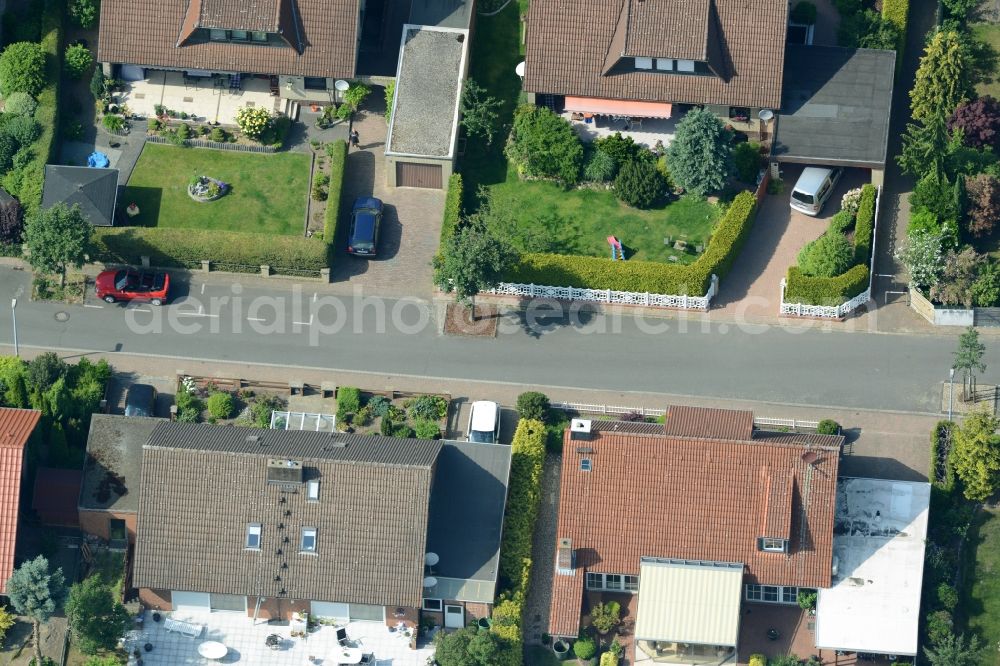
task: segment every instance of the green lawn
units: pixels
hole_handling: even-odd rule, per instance
[[[1000,52],[1000,25],[987,23],[980,23],[972,26],[973,35],[987,44],[995,51]],[[993,72],[993,80],[988,83],[984,83],[976,86],[977,93],[980,95],[990,95],[996,98],[1000,98],[1000,76],[998,72]]]
[[[969,567],[963,576],[969,581],[959,609],[966,615],[969,630],[982,638],[987,646],[981,661],[982,666],[1000,666],[1000,655],[996,648],[1000,640],[1000,511],[983,509],[978,515],[970,534],[968,563]]]
[[[264,154],[196,148],[183,148],[167,145],[147,143],[129,180],[119,207],[123,209],[134,201],[141,210],[136,223],[148,226],[268,233],[278,235],[302,235],[308,192],[310,157],[305,154],[289,152]],[[193,175],[205,175],[231,184],[231,191],[217,201],[202,203],[192,200],[185,190]]]

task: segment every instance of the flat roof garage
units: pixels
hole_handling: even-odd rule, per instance
[[[885,168],[896,53],[891,51],[818,46],[788,45],[786,49],[782,106],[778,116],[774,140],[773,156],[777,161],[820,165],[858,167],[880,170]]]

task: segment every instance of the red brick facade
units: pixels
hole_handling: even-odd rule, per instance
[[[100,538],[105,541],[110,540],[109,529],[111,520],[125,520],[129,544],[135,544],[137,514],[133,512],[120,512],[84,509],[79,509],[79,525],[83,532]]]

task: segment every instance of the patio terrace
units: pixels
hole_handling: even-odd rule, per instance
[[[563,112],[562,117],[569,121],[583,142],[592,142],[597,139],[613,135],[617,132],[632,138],[637,143],[651,149],[656,145],[657,141],[661,141],[664,147],[669,146],[673,139],[680,116],[668,118],[629,118],[599,115],[592,116],[589,123],[580,118],[581,113]]]
[[[291,637],[291,626],[271,624],[263,620],[256,621],[244,614],[235,612],[193,613],[170,613],[169,617],[205,626],[198,638],[166,631],[163,624],[167,614],[158,623],[153,621],[151,611],[146,611],[143,629],[129,633],[125,644],[129,652],[150,642],[153,646],[152,652],[142,652],[142,663],[146,666],[207,666],[213,663],[282,666],[336,666],[340,661],[335,626],[322,625],[309,632],[306,637]],[[417,650],[409,649],[409,638],[390,629],[382,622],[351,622],[346,627],[349,640],[364,653],[372,653],[381,666],[424,666],[435,651],[428,641],[421,640]],[[198,647],[206,641],[216,641],[224,644],[230,651],[220,660],[209,660],[199,655]],[[277,633],[282,639],[280,650],[272,650],[265,645],[266,637]]]
[[[282,101],[280,97],[272,95],[269,80],[249,76],[241,77],[239,89],[230,89],[229,79],[220,75],[194,78],[177,71],[149,70],[148,79],[128,82],[121,101],[134,113],[150,118],[155,117],[155,105],[161,105],[178,112],[185,112],[197,122],[216,122],[227,125],[235,125],[235,116],[240,109],[248,106],[264,108],[271,112],[280,110]]]

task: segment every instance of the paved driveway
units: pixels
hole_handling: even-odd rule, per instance
[[[840,208],[840,199],[847,190],[861,185],[871,177],[866,170],[848,169],[841,179],[833,195],[824,208],[821,216],[815,218],[791,210],[789,203],[790,192],[804,167],[786,164],[781,171],[785,186],[783,194],[766,196],[759,210],[752,230],[730,273],[721,282],[721,293],[713,304],[735,318],[753,320],[765,316],[771,318],[777,315],[780,302],[780,282],[787,272],[788,267],[796,263],[799,251],[809,242],[819,237],[827,227],[829,220]]]
[[[385,208],[377,259],[364,259],[348,256],[342,249],[347,238],[338,239],[338,250],[333,263],[331,281],[350,287],[361,286],[366,294],[430,297],[433,291],[431,261],[437,250],[444,206],[445,191],[416,188],[388,188],[385,184],[385,164],[384,151],[387,128],[384,118],[384,101],[381,89],[377,87],[370,96],[371,105],[359,113],[353,124],[360,136],[360,149],[352,149],[348,155],[343,194],[343,214],[347,215],[355,198],[363,196],[375,196],[384,202]]]

